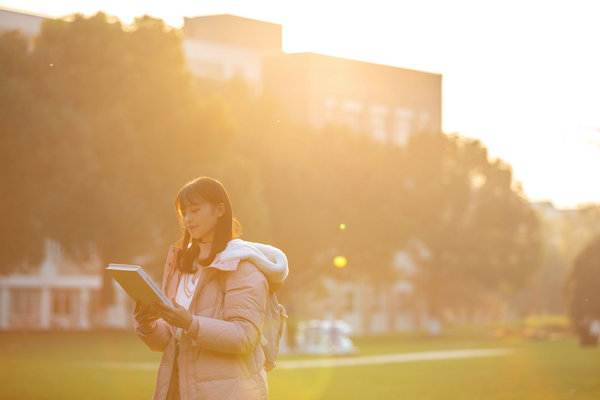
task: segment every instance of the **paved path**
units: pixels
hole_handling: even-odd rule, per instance
[[[498,349],[470,349],[405,353],[387,354],[383,355],[363,356],[347,357],[339,358],[298,360],[282,361],[277,363],[277,369],[295,369],[318,368],[324,368],[363,365],[382,364],[421,361],[468,358],[498,356],[507,355],[513,353],[513,349],[500,348]]]
[[[403,353],[367,356],[360,356],[320,359],[292,360],[278,362],[276,370],[304,369],[311,368],[327,368],[364,365],[396,363],[437,360],[471,358],[501,356],[508,355],[514,353],[514,349],[504,348],[490,349],[470,349]],[[158,363],[86,363],[85,365],[116,369],[141,370],[156,370],[158,367]]]

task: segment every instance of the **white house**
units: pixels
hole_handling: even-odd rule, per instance
[[[39,268],[26,272],[0,276],[0,330],[21,329],[43,330],[48,329],[70,329],[85,330],[93,328],[130,328],[132,303],[123,290],[114,282],[114,303],[109,306],[102,306],[100,299],[103,279],[102,267],[96,258],[84,263],[76,263],[62,256],[60,245],[56,241],[46,240],[45,247],[45,257]]]

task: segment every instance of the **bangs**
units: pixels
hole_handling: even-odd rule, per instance
[[[175,201],[175,207],[178,213],[181,215],[184,208],[193,205],[199,205],[205,203],[206,199],[191,185],[187,185],[179,192]]]

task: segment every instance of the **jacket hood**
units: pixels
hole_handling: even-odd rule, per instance
[[[246,260],[255,265],[265,276],[270,284],[281,284],[288,275],[288,267],[287,258],[281,250],[269,245],[245,241],[241,239],[234,239],[229,242],[224,250],[216,256],[211,266],[223,270],[235,270],[240,261]]]

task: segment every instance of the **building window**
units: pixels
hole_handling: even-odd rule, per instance
[[[361,129],[362,125],[361,120],[363,107],[361,103],[354,101],[346,100],[341,103],[340,118],[339,122],[347,126],[351,129],[357,131]]]
[[[343,310],[346,312],[353,312],[355,308],[355,296],[353,292],[349,291],[345,293],[344,298]]]
[[[370,131],[374,139],[382,143],[388,143],[388,124],[389,108],[385,106],[381,105],[374,105],[370,107]]]
[[[430,130],[431,128],[431,119],[430,114],[424,111],[420,113],[418,121],[418,132],[426,132]]]
[[[225,69],[223,64],[201,60],[194,60],[189,63],[190,68],[197,76],[219,80],[225,79]]]
[[[39,289],[11,289],[10,325],[14,328],[29,328],[39,326],[40,316],[40,293]]]
[[[329,98],[325,101],[325,105],[324,107],[325,111],[324,116],[324,121],[327,122],[335,121],[338,117],[338,106],[337,101],[333,98]]]
[[[374,291],[370,297],[371,299],[371,310],[375,312],[380,311],[384,309],[384,299],[382,295],[376,291]]]
[[[62,315],[68,315],[72,314],[75,310],[77,302],[77,292],[74,290],[61,289],[63,290],[54,290],[52,294],[52,313]]]
[[[396,311],[400,312],[404,312],[410,309],[411,301],[412,298],[410,293],[406,291],[398,291],[395,295],[394,303]]]
[[[394,112],[394,118],[392,140],[394,143],[401,146],[406,144],[410,135],[412,130],[412,126],[415,114],[413,110],[404,108],[396,108]]]
[[[73,289],[57,289],[52,291],[52,304],[51,327],[67,329],[77,326],[78,312],[80,306],[79,301],[78,291]]]
[[[232,71],[231,76],[227,77],[228,78],[235,78],[243,80],[250,80],[248,76],[247,72],[244,66],[239,64],[236,64],[232,66]]]
[[[32,314],[39,312],[40,296],[39,290],[35,289],[12,289],[11,313],[19,315]]]

